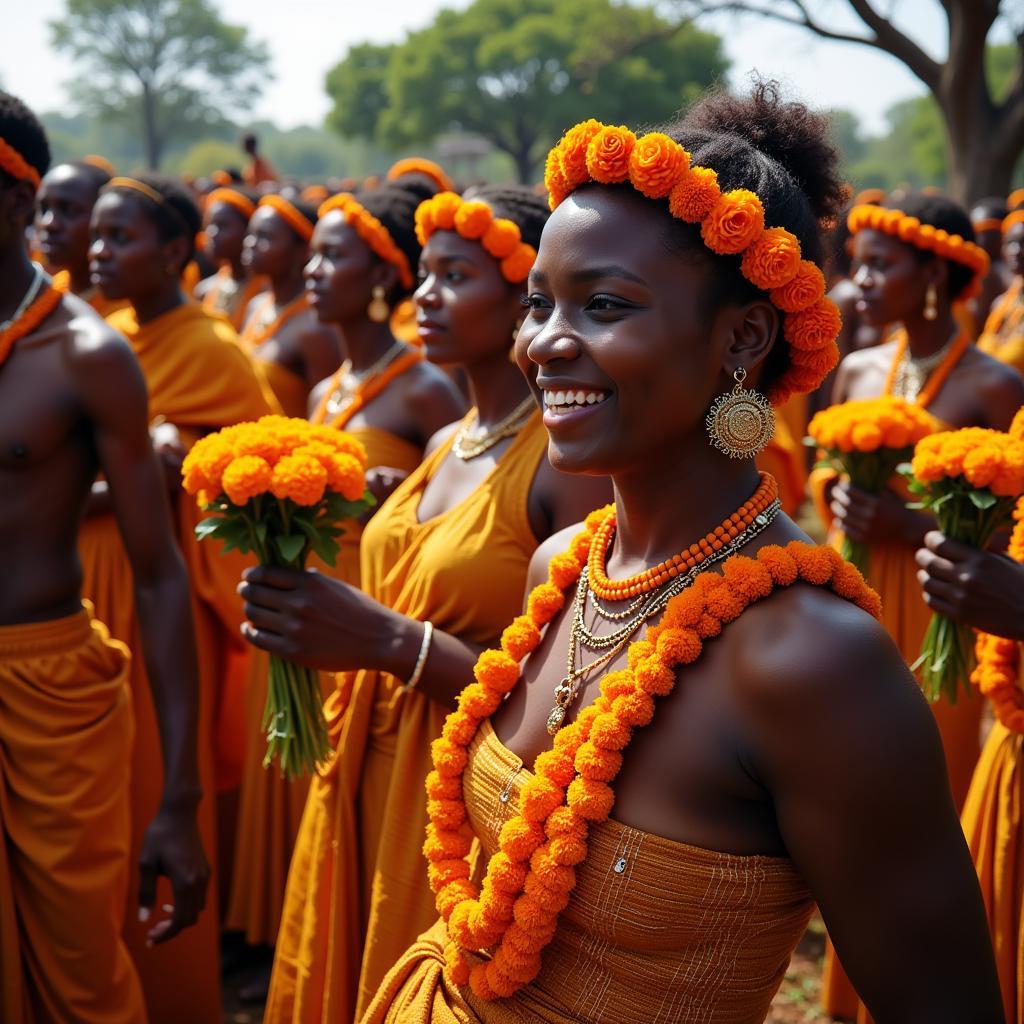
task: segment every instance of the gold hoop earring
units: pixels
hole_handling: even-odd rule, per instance
[[[938,315],[937,300],[937,292],[934,284],[929,284],[926,291],[923,315],[926,320],[931,321],[936,320]]]
[[[367,314],[370,320],[376,323],[384,323],[389,319],[391,311],[389,306],[385,299],[385,289],[379,285],[372,288],[372,298],[367,309]]]
[[[706,426],[710,439],[710,444],[731,458],[749,458],[755,456],[766,447],[774,435],[775,427],[775,414],[766,397],[754,390],[744,390],[743,384],[747,376],[746,370],[739,366],[734,372],[735,385],[731,392],[719,396],[712,405],[706,419]]]

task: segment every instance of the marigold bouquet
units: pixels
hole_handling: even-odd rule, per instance
[[[825,458],[821,464],[829,466],[846,475],[854,485],[872,494],[878,494],[883,491],[901,463],[908,461],[917,442],[935,431],[938,422],[923,409],[897,397],[883,396],[878,398],[851,400],[828,408],[816,414],[808,426],[809,442],[825,451]],[[867,575],[870,551],[868,545],[843,536],[840,554]]]
[[[1016,502],[1024,490],[1024,443],[1007,434],[983,428],[967,428],[933,435],[918,442],[909,471],[911,492],[919,497],[916,507],[928,509],[934,514],[943,533],[949,538],[983,549],[995,533],[1011,524]],[[974,663],[974,637],[971,628],[941,615],[933,615],[924,638],[920,657],[912,667],[919,672],[925,695],[934,702],[943,694],[954,704],[961,684],[967,690]]]
[[[224,551],[254,552],[261,564],[303,569],[310,551],[332,565],[339,551],[340,521],[358,516],[375,502],[365,487],[366,452],[356,439],[335,429],[281,416],[266,416],[259,420],[228,427],[200,439],[188,453],[182,468],[185,491],[196,496],[202,509],[213,514],[196,526],[197,537],[222,540]],[[267,701],[262,722],[267,736],[266,767],[277,757],[282,773],[290,778],[313,771],[329,756],[330,746],[316,671],[271,655]]]

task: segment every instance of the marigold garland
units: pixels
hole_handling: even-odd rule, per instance
[[[37,190],[41,183],[41,177],[36,168],[29,164],[18,150],[0,136],[0,167],[15,179],[28,181]]]
[[[386,180],[393,181],[407,174],[418,174],[430,180],[442,191],[455,191],[455,183],[439,164],[429,159],[420,157],[409,157],[398,161],[386,172]]]
[[[271,209],[280,216],[298,236],[308,243],[312,237],[314,226],[312,222],[293,204],[279,195],[272,194],[261,197],[257,206]]]
[[[926,252],[931,252],[941,258],[961,264],[974,272],[974,278],[970,285],[957,297],[957,301],[965,301],[980,294],[982,282],[989,269],[990,259],[986,251],[972,241],[922,222],[916,217],[907,215],[898,209],[862,204],[852,208],[848,215],[847,224],[851,233],[856,234],[865,229],[879,231]]]
[[[663,133],[653,132],[638,137],[625,126],[609,126],[592,119],[570,128],[548,155],[545,167],[545,183],[553,211],[575,189],[587,183],[612,184],[626,182],[650,199],[668,198],[668,210],[674,218],[699,225],[703,242],[716,254],[741,256],[740,273],[759,289],[768,292],[770,301],[783,313],[784,335],[792,350],[791,364],[768,391],[773,405],[783,405],[792,394],[814,390],[838,362],[839,352],[836,342],[842,323],[838,308],[825,297],[825,279],[819,267],[801,257],[799,239],[783,227],[766,227],[764,206],[758,196],[745,188],[722,192],[714,170],[692,165],[687,149]]]
[[[469,746],[482,720],[490,716],[519,679],[519,662],[539,645],[542,630],[565,605],[565,590],[578,580],[596,532],[615,511],[608,507],[591,514],[567,550],[550,561],[548,579],[530,593],[527,613],[514,620],[501,637],[501,649],[484,651],[474,669],[475,681],[465,688],[432,748],[433,768],[426,781],[429,822],[424,850],[438,910],[447,924],[446,965],[452,980],[486,1001],[510,996],[538,975],[543,948],[551,941],[576,881],[576,867],[586,859],[590,826],[608,819],[614,803],[613,783],[634,730],[652,721],[655,697],[666,697],[675,686],[677,667],[697,661],[707,640],[740,615],[747,606],[798,580],[826,586],[878,618],[881,604],[858,571],[842,561],[835,551],[799,543],[761,548],[756,557],[735,556],[724,562],[722,575],[706,572],[670,602],[660,622],[628,648],[628,667],[605,675],[598,699],[555,736],[553,748],[538,755],[532,778],[522,787],[520,812],[501,828],[498,852],[490,859],[482,887],[471,882],[468,860],[472,838],[462,791]],[[469,954],[494,948],[491,958],[472,963]]]
[[[52,280],[18,318],[0,333],[0,368],[6,362],[16,342],[34,331],[56,308],[69,287],[71,274],[61,274]]]
[[[318,217],[322,218],[335,209],[340,211],[362,240],[367,244],[377,257],[396,268],[403,287],[411,288],[415,280],[406,255],[398,246],[389,231],[381,221],[371,213],[350,193],[340,193],[325,201],[318,209]]]
[[[488,254],[498,261],[502,275],[508,282],[518,284],[527,278],[536,258],[536,249],[522,241],[519,225],[508,219],[495,217],[491,207],[485,202],[477,200],[466,201],[452,191],[440,193],[420,204],[415,215],[417,237],[423,247],[437,230],[454,231],[465,239],[479,242]]]

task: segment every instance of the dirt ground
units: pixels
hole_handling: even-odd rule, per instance
[[[824,932],[820,920],[815,918],[794,954],[788,971],[773,1004],[765,1024],[831,1024],[832,1019],[821,1012],[819,1006],[820,981],[824,942]],[[227,975],[224,980],[225,1007],[224,1024],[262,1024],[262,1007],[243,1006],[236,998],[236,989],[247,982],[248,972],[241,971]]]

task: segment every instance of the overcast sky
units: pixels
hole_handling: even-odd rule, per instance
[[[275,78],[252,111],[254,120],[269,119],[283,127],[320,123],[330,105],[324,90],[324,76],[354,42],[399,40],[407,30],[428,24],[439,8],[468,6],[468,0],[374,0],[218,0],[226,19],[244,25],[270,46]],[[869,132],[884,128],[884,111],[894,102],[923,91],[922,84],[894,59],[866,47],[816,40],[804,31],[749,17],[738,21],[706,20],[701,25],[726,35],[734,82],[740,82],[751,69],[781,80],[791,94],[817,106],[853,109]],[[70,103],[64,84],[70,76],[66,58],[51,51],[47,23],[61,14],[66,0],[4,0],[5,18],[0,66],[0,82],[38,111],[60,110]],[[943,57],[945,20],[937,0],[877,0],[879,9],[896,9],[898,22],[935,57]],[[814,0],[829,23],[846,29],[858,25],[843,0]]]

